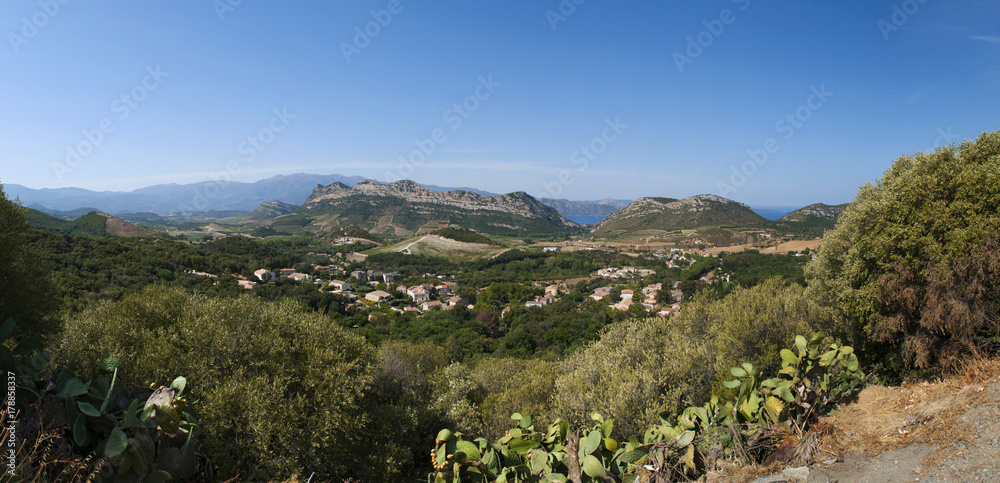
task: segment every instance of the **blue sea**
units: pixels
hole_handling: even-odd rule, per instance
[[[581,224],[591,225],[595,224],[604,218],[604,216],[594,215],[570,215],[565,217],[574,222]]]
[[[752,210],[764,218],[774,221],[789,213],[790,213],[802,207],[799,206],[751,206],[751,210]]]

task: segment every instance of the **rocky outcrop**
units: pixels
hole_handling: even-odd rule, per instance
[[[850,204],[830,205],[820,203],[816,203],[790,213],[780,218],[778,221],[803,221],[811,216],[831,220],[835,220]]]
[[[328,186],[318,186],[302,206],[306,209],[314,209],[326,203],[331,203],[341,199],[357,196],[371,196],[401,198],[411,203],[425,204],[437,204],[472,211],[492,211],[542,220],[557,226],[566,227],[579,227],[579,225],[562,217],[552,208],[545,205],[526,193],[521,191],[494,196],[484,196],[470,191],[460,190],[441,192],[432,191],[411,180],[404,180],[383,184],[368,179],[351,187],[338,183],[334,183]]]
[[[279,201],[268,201],[260,204],[254,211],[249,214],[249,218],[253,220],[262,220],[269,219],[294,212],[298,208],[297,206]]]
[[[745,204],[710,194],[702,194],[682,199],[647,197],[637,199],[624,208],[608,216],[593,227],[592,232],[597,233],[613,230],[627,230],[648,228],[655,229],[695,228],[700,226],[734,224],[744,225],[761,223],[765,220],[754,212]]]

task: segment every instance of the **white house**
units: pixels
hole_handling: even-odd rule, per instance
[[[412,298],[414,302],[419,303],[427,302],[429,299],[429,293],[424,287],[420,286],[415,286],[407,289],[407,294]]]
[[[331,283],[332,286],[341,291],[352,291],[354,288],[352,284],[343,281],[337,280],[333,280]]]
[[[384,291],[377,290],[369,293],[365,297],[366,299],[375,302],[384,302],[389,300],[392,298],[390,294]]]
[[[275,274],[271,271],[264,269],[259,269],[254,272],[254,274],[260,281],[265,283],[272,282],[276,279]]]

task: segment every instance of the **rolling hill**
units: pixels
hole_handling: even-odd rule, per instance
[[[850,204],[830,205],[819,203],[815,203],[792,212],[780,218],[774,222],[775,228],[804,235],[819,237],[827,230],[833,229],[840,214],[847,208]]]
[[[703,194],[681,199],[644,197],[636,200],[624,208],[610,215],[595,225],[591,231],[596,235],[615,235],[645,229],[672,230],[724,225],[751,226],[765,226],[770,222],[751,210],[747,205],[714,195]]]
[[[79,217],[72,221],[61,219],[30,208],[27,214],[27,221],[32,228],[70,235],[96,237],[111,237],[115,236],[126,237],[154,236],[155,233],[109,215],[95,211]]]
[[[314,224],[331,228],[346,224],[353,224],[375,234],[390,234],[408,236],[431,224],[440,229],[451,224],[491,235],[513,236],[542,234],[577,233],[582,227],[522,191],[494,196],[485,196],[465,190],[434,192],[413,181],[405,180],[384,184],[368,180],[351,186],[336,182],[327,186],[317,186],[297,213],[314,219]]]
[[[253,211],[247,217],[252,220],[263,220],[277,217],[295,212],[298,206],[280,201],[270,201],[262,203]]]
[[[785,222],[796,221],[798,222],[807,221],[814,218],[832,221],[835,221],[840,214],[850,205],[848,203],[837,205],[829,205],[821,203],[815,203],[792,212],[778,219]],[[830,229],[834,226],[831,224]]]
[[[483,243],[472,243],[459,241],[438,235],[423,235],[391,245],[377,248],[361,253],[368,255],[383,253],[399,253],[411,255],[418,255],[465,259],[471,259],[494,256],[509,249],[506,247]]]

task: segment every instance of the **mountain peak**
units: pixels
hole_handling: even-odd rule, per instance
[[[848,203],[837,205],[829,205],[822,203],[815,203],[799,209],[787,214],[779,219],[779,221],[803,221],[811,217],[815,217],[830,220],[834,220],[850,205]]]
[[[413,220],[439,221],[444,220],[460,225],[463,219],[469,220],[493,217],[510,218],[510,222],[478,220],[473,223],[483,223],[483,227],[494,226],[496,230],[517,232],[524,223],[560,230],[578,228],[577,224],[564,218],[555,210],[541,203],[530,195],[522,191],[493,196],[486,196],[464,190],[440,192],[433,191],[411,180],[401,180],[383,184],[370,180],[359,183],[348,189],[333,186],[317,187],[303,205],[303,211],[317,213],[355,213],[367,219],[375,220],[374,216],[378,215],[378,223],[401,224],[395,230],[415,231],[420,226],[411,226]]]
[[[643,227],[653,229],[697,228],[702,226],[723,225],[751,225],[766,222],[764,218],[752,211],[747,205],[712,194],[701,194],[681,199],[650,197],[640,198],[596,224],[592,230],[595,233],[606,233],[621,230],[627,230]]]

